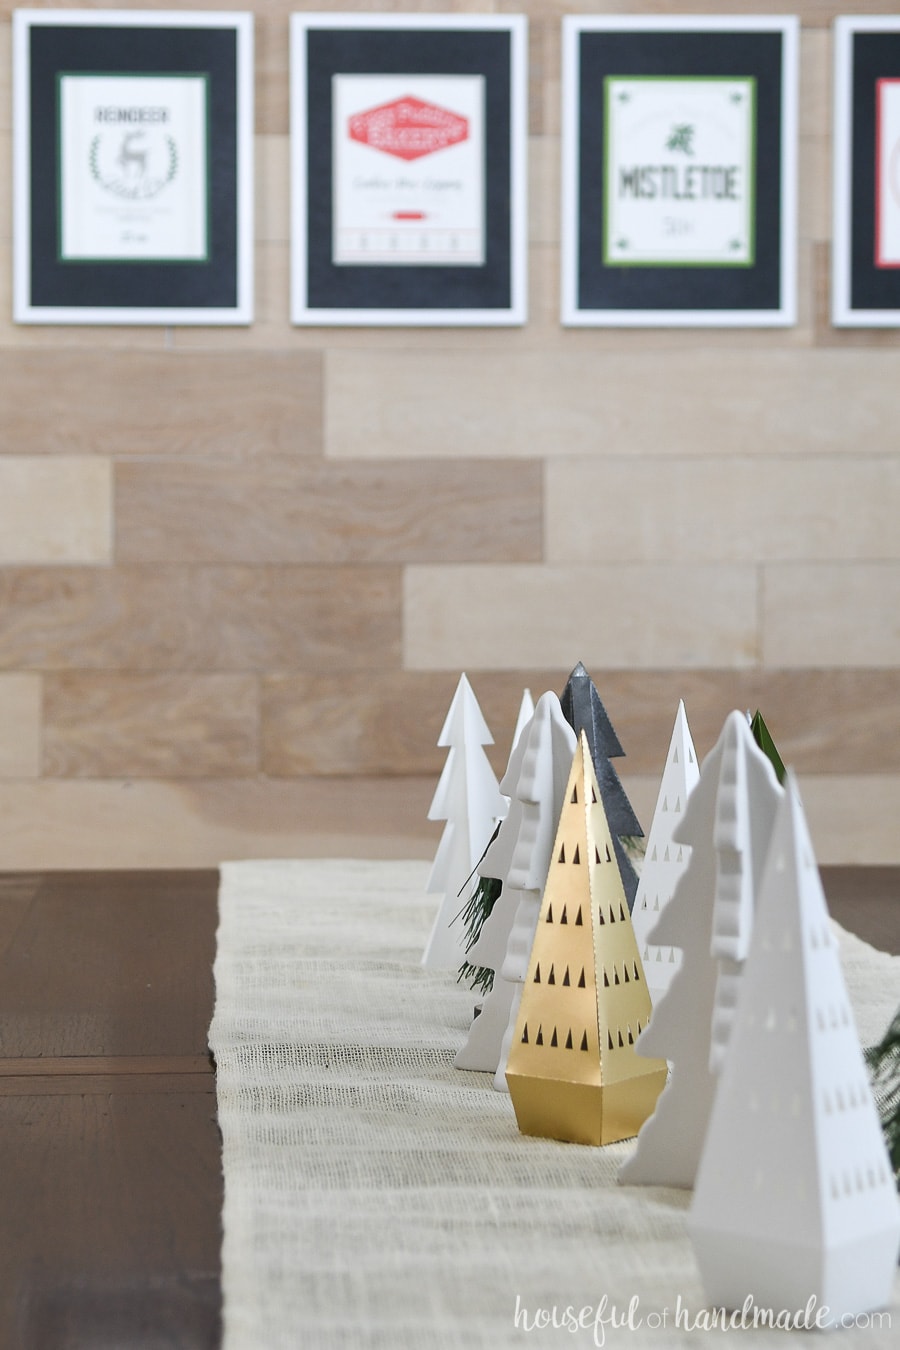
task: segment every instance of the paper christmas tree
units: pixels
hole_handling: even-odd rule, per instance
[[[613,847],[622,878],[629,911],[633,909],[639,878],[621,842],[622,837],[641,837],[643,832],[614,768],[610,762],[612,758],[625,756],[623,750],[593,682],[580,661],[571,674],[560,701],[564,714],[578,737],[583,730],[587,737],[596,777],[613,838]]]
[[[501,890],[501,879],[487,876],[479,863],[477,880],[471,897],[462,913],[465,932],[466,959],[460,967],[458,978],[487,996],[492,987],[495,966],[487,953],[493,951],[492,943],[478,946],[485,924],[489,921]],[[531,692],[526,688],[523,693],[512,741],[511,757],[535,712]],[[499,787],[508,811],[510,801],[504,786],[516,780],[510,776],[510,762]],[[492,844],[499,828],[499,822],[487,846]],[[503,935],[503,951],[508,933],[508,926]],[[501,951],[498,961],[503,959]]]
[[[423,957],[423,966],[457,968],[464,956],[465,931],[460,916],[474,882],[474,870],[499,819],[507,807],[482,746],[494,743],[465,673],[460,679],[437,744],[448,749],[448,755],[427,818],[446,821],[426,887],[428,893],[443,895]]]
[[[504,884],[511,862],[524,807],[515,794],[534,714],[516,737],[507,767],[500,784],[500,791],[509,798],[508,811],[477,869],[480,877],[492,879],[500,885],[500,891],[474,945],[467,951],[467,964],[497,972],[502,965],[520,898],[520,894]],[[455,1066],[462,1069],[497,1072],[502,1042],[509,1022],[513,997],[520,985],[494,975],[490,988],[471,1026],[466,1042],[456,1056]]]
[[[900,1243],[900,1207],[849,1004],[817,868],[796,786],[789,774],[760,889],[751,945],[742,979],[738,1007],[700,1165],[689,1225],[708,1300],[715,1306],[739,1307],[749,1295],[757,1306],[778,1310],[802,1308],[812,1296],[836,1319],[883,1306],[890,1297]]]
[[[769,764],[753,742],[745,716],[733,711],[727,718],[716,746],[703,762],[699,780],[673,833],[674,843],[691,847],[690,859],[670,901],[647,936],[654,944],[674,944],[682,949],[682,962],[638,1044],[638,1054],[668,1058],[672,1072],[655,1112],[640,1132],[636,1151],[620,1171],[620,1180],[632,1184],[659,1184],[690,1188],[694,1183],[716,1089],[715,1063],[724,1047],[730,1020],[723,1010],[717,1014],[716,994],[721,994],[721,962],[713,953],[712,944],[720,905],[730,916],[742,877],[752,893],[753,877],[760,874],[770,839],[775,810],[782,794]],[[739,963],[728,957],[726,991],[736,997]],[[713,1024],[721,1036],[713,1055]],[[752,922],[752,913],[740,916],[745,925]],[[727,923],[719,916],[718,925],[727,932]]]
[[[506,1073],[519,1127],[523,1133],[589,1144],[604,1144],[632,1136],[652,1111],[666,1078],[666,1062],[641,1059],[635,1054],[634,1043],[650,1017],[651,1005],[586,735],[582,732],[569,775],[516,1022]]]
[[[494,1087],[506,1092],[505,1063],[514,1031],[515,1013],[525,976],[540,904],[576,738],[563,715],[557,695],[548,691],[538,700],[533,719],[520,740],[522,750],[513,782],[503,783],[511,789],[509,813],[481,865],[487,873],[498,872],[503,883],[500,899],[496,904],[497,928],[485,939],[500,943],[504,929],[507,933],[502,962],[497,969],[491,994],[472,1030],[480,1048],[479,1055],[489,1063],[496,1051]],[[508,1006],[507,1021],[496,1049],[496,1026]],[[474,1067],[467,1053],[463,1050],[460,1067]],[[486,1015],[491,1019],[481,1027],[477,1026]]]
[[[726,718],[714,828],[717,872],[711,950],[719,963],[709,1060],[713,1072],[719,1072],[727,1047],[743,963],[749,951],[757,893],[766,859],[777,810],[783,793],[770,760],[757,745],[745,718],[736,712]]]
[[[681,960],[680,949],[670,943],[650,943],[649,934],[667,905],[690,859],[690,846],[674,841],[673,833],[682,815],[689,795],[699,779],[699,768],[683,704],[680,700],[678,707],[653,818],[647,840],[647,846],[632,913],[633,924],[654,1007],[667,991]]]
[[[523,691],[512,741],[513,750],[521,737],[523,731],[533,717],[535,709],[533,698],[530,690],[526,687]]]

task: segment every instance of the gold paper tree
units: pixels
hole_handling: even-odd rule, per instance
[[[633,1136],[653,1110],[666,1079],[667,1062],[638,1057],[633,1046],[651,1016],[651,1002],[586,737],[582,731],[567,786],[507,1068],[507,1079],[520,1130],[524,1133],[588,1144],[605,1144]]]

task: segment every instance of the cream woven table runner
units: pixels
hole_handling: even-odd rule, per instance
[[[424,894],[426,863],[316,860],[230,863],[222,867],[214,1018],[209,1041],[216,1058],[225,1183],[223,1259],[225,1350],[469,1350],[558,1346],[711,1346],[724,1335],[750,1347],[788,1344],[789,1333],[770,1330],[702,1330],[704,1302],[685,1225],[689,1195],[672,1189],[619,1187],[615,1177],[633,1142],[598,1149],[526,1138],[518,1133],[510,1099],[492,1090],[489,1075],[456,1071],[452,1062],[469,1026],[473,997],[448,974],[424,971],[419,963],[436,904]],[[900,1000],[900,958],[887,957],[839,930],[845,973],[863,1043],[879,1038]],[[891,1322],[837,1332],[828,1343],[839,1349],[898,1345],[900,1283],[896,1284]],[[624,1318],[633,1299],[631,1325],[614,1327],[609,1318]]]

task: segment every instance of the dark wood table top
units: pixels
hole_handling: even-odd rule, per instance
[[[0,1164],[4,1178],[0,1246],[0,1347],[4,1350],[140,1350],[163,1346],[186,1350],[217,1347],[221,1333],[219,1262],[222,1186],[213,1069],[206,1043],[212,1010],[218,875],[211,872],[97,873],[0,876]]]
[[[221,1339],[220,1260],[222,1187],[220,1140],[216,1123],[214,1074],[206,1041],[212,1009],[218,877],[214,871],[0,874],[0,1166],[4,1183],[0,1233],[0,1350],[211,1350]],[[833,917],[875,945],[900,954],[900,868],[822,868]]]

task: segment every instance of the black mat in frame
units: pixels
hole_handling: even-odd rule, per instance
[[[511,36],[509,31],[339,28],[307,30],[307,304],[310,309],[434,310],[505,309],[511,307]],[[344,266],[333,264],[332,76],[336,74],[479,75],[485,76],[486,222],[485,264],[477,266]]]
[[[876,81],[881,78],[900,78],[900,32],[884,32],[853,33],[852,81],[851,194],[851,257],[850,302],[852,310],[900,310],[900,269],[877,266],[875,261],[876,217]]]
[[[580,96],[578,188],[579,200],[577,279],[578,308],[582,310],[777,310],[781,304],[781,222],[782,36],[780,32],[662,31],[590,31],[580,33],[579,64]],[[749,267],[638,267],[606,266],[603,261],[604,171],[604,79],[608,76],[655,76],[755,76],[757,87],[755,260]]]
[[[237,32],[230,28],[35,25],[30,31],[30,181],[31,305],[37,307],[148,309],[171,308],[234,308],[237,303]],[[200,262],[64,261],[59,258],[57,74],[102,74],[205,74],[209,76],[210,158],[209,229],[210,259]]]

